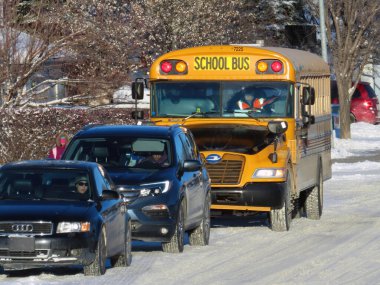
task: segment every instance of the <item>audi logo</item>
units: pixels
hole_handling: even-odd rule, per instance
[[[31,224],[13,224],[11,228],[13,232],[33,232],[33,225]]]

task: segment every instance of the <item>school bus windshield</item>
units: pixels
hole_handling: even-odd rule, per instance
[[[191,115],[209,117],[227,117],[280,118],[293,117],[294,88],[293,84],[286,82],[268,82],[248,81],[244,82],[238,81],[199,81],[195,82],[173,81],[159,81],[152,82],[151,95],[151,117],[185,117]]]

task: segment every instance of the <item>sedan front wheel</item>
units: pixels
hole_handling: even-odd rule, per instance
[[[106,253],[105,234],[105,230],[106,229],[102,228],[95,253],[95,260],[90,265],[86,266],[84,266],[84,275],[89,276],[97,276],[105,274],[106,268],[105,264],[106,262]]]

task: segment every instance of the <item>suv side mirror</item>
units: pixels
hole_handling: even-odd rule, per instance
[[[186,171],[197,171],[201,169],[202,167],[202,165],[200,161],[196,160],[186,160],[184,163],[183,170]]]
[[[315,101],[315,89],[312,87],[303,87],[303,91],[302,102],[303,105],[314,105]]]
[[[144,83],[139,81],[137,82],[132,82],[132,98],[136,100],[140,100],[143,99],[144,95]]]

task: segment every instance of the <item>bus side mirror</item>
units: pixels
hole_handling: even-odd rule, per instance
[[[314,105],[315,101],[315,89],[312,87],[303,87],[303,91],[302,102],[303,105]]]
[[[144,95],[144,83],[142,82],[132,82],[132,98],[136,100],[140,100],[143,99]]]
[[[285,133],[288,128],[288,125],[286,121],[270,121],[268,124],[268,130],[272,133],[276,135],[280,135],[284,133]]]
[[[305,115],[304,115],[302,119],[303,125],[308,126],[315,123],[315,116],[311,115],[307,115],[309,114]]]
[[[144,112],[142,110],[136,111],[138,110],[135,110],[131,112],[131,115],[132,119],[139,120],[145,119],[144,118]]]
[[[268,158],[273,162],[271,163],[277,163],[278,159],[277,150],[277,146],[280,136],[285,133],[288,128],[288,125],[286,121],[269,121],[267,127],[270,132],[275,135],[275,137],[273,141],[274,145],[274,152],[269,154]]]

